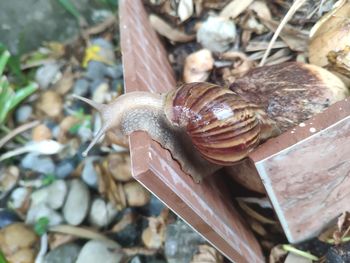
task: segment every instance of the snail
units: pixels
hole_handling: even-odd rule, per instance
[[[134,131],[140,130],[148,132],[152,139],[158,142],[172,154],[173,158],[179,162],[183,170],[189,173],[196,182],[200,181],[205,174],[211,173],[223,166],[232,165],[246,157],[257,145],[271,136],[279,134],[279,130],[260,107],[243,99],[233,92],[211,83],[198,82],[186,84],[166,94],[154,94],[146,92],[137,92],[127,93],[119,97],[108,105],[99,104],[90,100],[75,95],[75,97],[88,103],[100,112],[104,125],[83,154],[86,155],[93,146],[106,131],[112,131],[116,139],[123,140],[122,136],[129,135]]]
[[[147,131],[151,138],[159,143],[171,153],[173,158],[179,162],[183,170],[191,175],[195,181],[199,181],[206,175],[224,166],[232,166],[245,159],[259,144],[272,137],[279,135],[286,126],[283,116],[274,116],[274,108],[265,101],[271,101],[271,98],[262,98],[242,88],[244,82],[246,82],[246,87],[255,90],[257,82],[265,96],[281,94],[276,91],[280,85],[284,92],[291,93],[294,88],[299,85],[301,89],[293,92],[311,97],[321,97],[320,101],[309,98],[298,98],[314,103],[319,102],[320,105],[312,105],[313,109],[320,110],[325,107],[324,103],[329,104],[344,97],[347,93],[346,88],[337,77],[321,68],[316,72],[315,67],[298,63],[290,63],[279,67],[280,69],[269,66],[256,69],[236,81],[231,88],[235,91],[205,82],[200,82],[184,84],[177,88],[165,94],[155,94],[147,92],[133,92],[122,95],[108,105],[100,104],[75,95],[79,99],[88,103],[100,112],[104,123],[101,129],[85,151],[85,155],[107,131],[112,131],[116,139],[123,140],[123,136],[129,135],[134,131]],[[289,117],[288,107],[295,111],[302,111],[299,104],[295,104],[296,96],[285,97],[277,96],[286,107],[286,111],[279,111],[278,114],[285,114]],[[313,110],[306,108],[308,114],[294,113],[302,122]],[[284,67],[291,75],[294,71],[300,76],[286,78]],[[282,125],[278,125],[279,117],[282,117]],[[272,70],[276,70],[277,74],[273,74]],[[328,81],[326,85],[320,81]],[[286,85],[290,85],[291,89],[287,89]],[[274,119],[270,118],[269,111]],[[320,76],[320,72],[326,75]],[[264,78],[258,81],[258,77]],[[265,75],[261,74],[265,71]]]

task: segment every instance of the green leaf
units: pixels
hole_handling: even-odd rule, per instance
[[[81,122],[78,123],[69,128],[69,130],[68,130],[70,134],[75,135],[79,132],[78,131],[80,128],[82,124]]]
[[[0,249],[0,263],[8,263],[8,262],[2,251]]]
[[[47,174],[42,180],[43,187],[44,186],[49,185],[55,181],[56,179],[55,175],[51,174]]]
[[[42,217],[40,218],[36,221],[36,222],[34,226],[34,231],[40,236],[41,236],[47,232],[49,223],[49,219],[46,217]]]
[[[1,54],[0,59],[0,77],[1,77],[4,71],[6,65],[11,55],[10,55],[9,51],[6,50]]]
[[[19,103],[27,97],[34,93],[38,88],[38,85],[35,83],[31,83],[25,87],[21,88],[16,92],[14,97],[11,102],[10,110],[11,110],[16,107]]]
[[[81,17],[81,15],[77,8],[76,7],[70,0],[58,0],[59,3],[73,16],[79,21]]]

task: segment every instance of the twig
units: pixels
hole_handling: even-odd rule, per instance
[[[135,247],[133,248],[122,248],[122,250],[126,255],[130,256],[134,256],[138,254],[149,256],[154,255],[159,251],[156,249],[154,249],[142,247]]]
[[[0,148],[1,148],[9,141],[14,137],[23,132],[36,126],[40,123],[38,120],[32,122],[24,124],[16,128],[0,140]]]
[[[44,261],[44,257],[47,251],[48,247],[48,237],[47,233],[46,233],[41,236],[40,245],[40,250],[36,257],[35,262],[36,263],[43,263]]]
[[[263,66],[265,63],[267,58],[270,53],[271,49],[278,37],[283,28],[288,22],[299,8],[303,5],[306,0],[295,0],[291,7],[288,11],[284,18],[282,20],[275,32],[269,44],[261,61],[259,65],[259,66]]]
[[[300,250],[290,245],[284,245],[282,246],[283,250],[287,251],[300,256],[308,259],[316,261],[320,259],[319,258],[315,256],[310,253]]]

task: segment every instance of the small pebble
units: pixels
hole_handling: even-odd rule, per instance
[[[124,256],[121,252],[121,250],[119,250],[120,246],[115,243],[110,242],[106,241],[92,240],[85,244],[78,256],[76,263],[103,263],[101,262],[108,263],[117,263],[121,262]]]
[[[302,257],[292,253],[288,253],[288,254],[284,262],[285,263],[312,263],[313,261],[304,257]]]
[[[79,180],[75,179],[70,182],[70,185],[67,198],[65,203],[63,207],[63,213],[64,217],[68,224],[74,225],[78,225],[83,222],[83,221],[87,215],[89,209],[90,199],[90,193],[88,188],[86,184]]]
[[[105,61],[111,63],[109,64],[114,64],[115,60],[114,47],[112,43],[107,40],[103,38],[94,38],[96,39],[92,39],[91,42],[92,45],[96,45],[100,47],[100,49],[98,52],[98,56],[103,58],[104,60]]]
[[[84,78],[81,78],[76,81],[73,88],[73,93],[77,95],[84,96],[86,96],[88,94],[89,90],[89,86],[90,84],[88,80]]]
[[[35,142],[36,141],[48,140],[52,138],[51,130],[44,124],[41,124],[32,129],[32,138]]]
[[[8,209],[1,209],[0,212],[0,228],[2,228],[6,227],[6,226],[16,222],[20,222],[21,221],[17,214],[15,212]]]
[[[76,167],[74,160],[68,159],[64,159],[66,160],[63,160],[56,165],[55,174],[56,177],[62,179],[64,179],[72,174],[75,169],[75,165]]]
[[[78,130],[78,133],[77,133],[79,137],[81,142],[86,142],[90,140],[93,136],[91,128],[88,126],[86,122],[82,124]]]
[[[86,78],[93,81],[101,81],[103,80],[107,70],[107,65],[104,63],[99,61],[95,61],[91,60],[93,61],[89,61],[87,68],[87,70],[85,76]]]
[[[91,94],[93,94],[98,88],[101,84],[105,83],[105,80],[103,79],[93,79],[89,87],[90,89]]]
[[[38,245],[38,238],[32,229],[28,226],[22,223],[15,223],[7,226],[0,231],[0,248],[9,262],[24,263],[33,263],[37,252]]]
[[[53,174],[55,170],[55,165],[51,158],[43,156],[39,156],[38,154],[33,152],[26,155],[21,161],[21,165],[24,169],[28,169],[39,173],[46,174]]]
[[[45,64],[38,69],[36,73],[35,78],[36,81],[42,89],[47,89],[51,83],[52,83],[58,80],[59,76],[61,75],[60,71],[60,67],[57,63],[53,62],[54,63],[49,63]]]
[[[33,108],[29,105],[22,105],[16,110],[15,114],[16,122],[20,123],[24,123],[28,121],[32,115],[33,111]]]
[[[350,262],[350,242],[346,242],[348,243],[341,244],[337,246],[333,246],[329,248],[326,254],[326,263],[346,263]]]
[[[29,209],[28,210],[25,223],[34,225],[39,219],[44,217],[48,219],[49,221],[49,226],[53,226],[58,225],[63,223],[63,219],[62,215],[44,203],[40,203],[42,204],[35,205],[31,205]]]
[[[84,182],[91,187],[96,189],[98,186],[98,175],[96,170],[95,169],[93,164],[94,158],[87,158],[85,162],[81,177]]]
[[[113,79],[118,79],[122,78],[123,74],[123,68],[122,64],[118,64],[116,65],[107,67],[106,72],[106,76]]]
[[[97,227],[105,227],[109,225],[115,218],[117,214],[117,210],[115,209],[114,205],[110,203],[106,203],[103,199],[99,198],[96,198],[92,203],[90,212],[89,216],[89,220],[91,224]]]
[[[57,247],[52,250],[47,254],[46,255],[44,259],[44,263],[75,263],[81,249],[82,248],[78,245],[73,243],[68,243]]]
[[[109,85],[107,83],[103,82],[95,89],[92,96],[92,100],[98,103],[103,103],[105,102],[108,95],[109,89]]]
[[[129,182],[124,185],[124,192],[125,192],[128,205],[132,207],[138,207],[146,205],[150,200],[151,196],[149,192],[141,185],[138,182],[134,181],[133,182]]]
[[[37,105],[39,110],[40,110],[48,116],[53,118],[57,117],[61,114],[63,107],[63,101],[61,96],[57,93],[53,91],[49,90],[49,91],[44,92],[41,96]]]
[[[110,154],[108,157],[108,168],[112,175],[117,181],[126,182],[132,180],[132,176],[130,166],[131,168],[131,163],[129,154],[124,154],[121,153],[117,154]]]
[[[208,49],[214,52],[223,52],[229,49],[231,44],[235,41],[236,35],[236,27],[233,21],[220,17],[211,16],[203,23],[197,32],[197,41],[202,44],[203,47]]]
[[[63,180],[57,180],[47,186],[35,191],[31,194],[31,204],[35,206],[42,203],[47,204],[50,208],[54,209],[58,209],[62,207],[66,197],[68,189],[67,186],[66,182]]]
[[[15,186],[16,185],[19,178],[20,174],[19,168],[17,166],[11,165],[12,166],[4,167],[1,169],[0,170],[0,194],[5,194],[12,190]]]
[[[181,220],[177,220],[175,223],[167,225],[165,245],[164,246],[165,255],[167,259],[167,262],[171,263],[184,262],[190,262],[193,255],[198,249],[198,245],[203,244],[206,242],[204,239],[193,230],[184,222]]]
[[[30,192],[28,189],[28,188],[23,187],[19,187],[17,188],[11,192],[11,195],[9,200],[10,206],[14,209],[21,209],[29,198]]]

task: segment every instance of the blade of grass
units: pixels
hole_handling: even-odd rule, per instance
[[[2,251],[0,249],[0,263],[8,263],[8,262],[4,255]]]
[[[310,253],[300,250],[290,245],[286,245],[286,244],[281,247],[286,251],[290,252],[305,258],[315,261],[319,260],[319,258],[315,256]]]
[[[73,16],[77,19],[78,23],[80,21],[81,15],[80,13],[75,6],[70,0],[58,0],[58,1],[62,6],[63,7]]]
[[[0,76],[2,76],[3,72],[8,61],[10,57],[10,55],[9,51],[5,50],[7,51],[5,51],[1,54],[0,61]]]
[[[11,101],[10,110],[11,110],[16,107],[19,103],[27,97],[34,93],[38,88],[38,84],[36,83],[30,83],[25,87],[18,89],[13,98]]]

